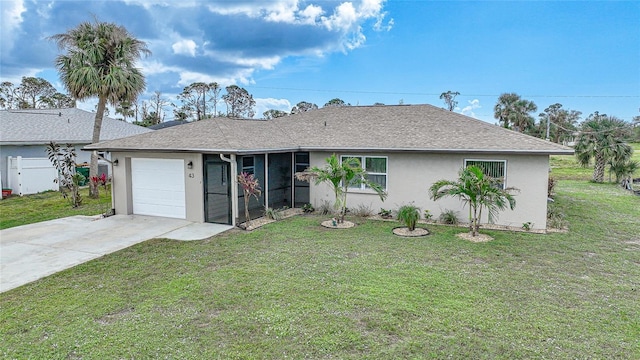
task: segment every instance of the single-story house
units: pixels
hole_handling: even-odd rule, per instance
[[[73,144],[77,151],[77,163],[90,163],[90,153],[79,151],[82,147],[91,143],[92,139],[95,113],[75,108],[63,108],[61,109],[44,109],[0,110],[0,166],[1,180],[4,187],[9,185],[14,186],[19,184],[11,184],[10,179],[13,167],[15,173],[15,164],[9,164],[9,157],[15,160],[19,157],[26,159],[35,159],[29,161],[38,165],[33,166],[31,172],[35,178],[45,170],[48,175],[50,171],[42,167],[53,167],[47,158],[46,145],[52,141],[61,145]],[[104,116],[100,140],[110,140],[149,132],[153,130]],[[46,190],[36,184],[41,183],[54,189],[53,179],[49,180],[36,181],[30,186],[27,180],[23,178],[22,195]],[[29,177],[29,170],[22,172],[21,177]],[[104,162],[102,167],[108,174],[108,167]],[[19,193],[15,188],[13,193]]]
[[[236,175],[243,171],[255,174],[264,190],[259,200],[251,200],[251,212],[258,214],[267,206],[273,208],[300,206],[308,202],[317,207],[326,201],[333,203],[333,194],[328,186],[305,183],[297,180],[294,174],[311,166],[323,166],[327,157],[334,153],[342,157],[358,157],[372,179],[384,187],[389,196],[384,203],[368,188],[352,189],[348,198],[348,207],[368,206],[377,212],[380,208],[395,209],[404,204],[412,203],[436,216],[446,210],[457,210],[461,221],[467,221],[467,212],[459,200],[451,198],[435,202],[429,199],[428,187],[439,179],[456,179],[461,168],[471,163],[480,164],[502,180],[504,186],[519,188],[516,209],[500,212],[497,224],[519,227],[530,221],[534,229],[545,229],[546,223],[549,154],[573,154],[573,149],[513,131],[430,105],[399,105],[394,106],[353,106],[324,108],[266,121],[241,119],[213,118],[135,136],[89,145],[84,150],[110,151],[112,159],[118,163],[113,172],[113,191],[115,211],[121,214],[138,214],[182,218],[192,221],[235,224],[244,220],[243,195],[237,184]]]

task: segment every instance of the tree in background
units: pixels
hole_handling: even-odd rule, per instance
[[[434,183],[429,189],[429,194],[431,199],[436,200],[449,196],[459,198],[464,204],[469,206],[469,214],[470,232],[473,236],[477,236],[483,208],[487,208],[489,222],[492,222],[499,210],[505,210],[508,206],[512,211],[515,207],[515,200],[511,192],[518,190],[514,188],[503,189],[500,185],[500,180],[490,177],[478,166],[468,166],[460,171],[458,179],[454,181],[448,180],[440,180]]]
[[[56,93],[56,89],[46,80],[42,78],[28,77],[22,77],[21,84],[16,89],[16,93],[20,108],[38,108],[40,103],[42,100],[52,96]]]
[[[446,104],[449,111],[453,111],[457,105],[458,103],[455,99],[456,96],[460,95],[460,93],[456,91],[457,92],[453,92],[449,90],[450,91],[444,92],[442,93],[439,98],[444,100],[445,104]]]
[[[178,113],[187,114],[195,114],[196,116],[195,120],[198,121],[207,118],[217,116],[217,105],[219,101],[221,88],[216,82],[209,83],[199,82],[195,82],[184,88],[182,93],[178,95],[178,99],[183,103]]]
[[[512,129],[519,132],[525,132],[536,124],[533,117],[529,113],[537,111],[537,106],[531,101],[525,100],[515,93],[505,93],[500,95],[497,103],[494,108],[494,118],[498,120],[503,127]]]
[[[632,133],[633,131],[632,137],[632,141],[636,142],[640,142],[640,116],[634,116],[632,120],[632,126],[633,128]]]
[[[256,103],[251,94],[249,94],[247,90],[236,85],[226,86],[227,93],[222,97],[227,106],[227,117],[246,118],[252,118],[255,114],[254,108]]]
[[[556,103],[545,108],[544,112],[539,114],[539,122],[538,137],[547,139],[557,143],[561,143],[566,140],[569,140],[577,130],[577,124],[582,114],[580,111],[563,109],[561,104]]]
[[[155,91],[149,100],[150,116],[147,120],[152,124],[150,125],[155,125],[160,123],[164,121],[165,116],[165,112],[164,108],[170,104],[169,100],[163,97],[161,91]]]
[[[305,101],[301,101],[294,106],[291,111],[291,114],[293,114],[310,111],[319,109],[318,108],[317,104],[307,102]]]
[[[116,104],[115,109],[115,113],[117,114],[121,114],[123,117],[123,121],[125,121],[126,122],[128,117],[134,117],[135,115],[135,109],[131,101],[127,100],[123,100],[125,101],[121,101]]]
[[[17,86],[10,82],[6,81],[0,84],[0,108],[9,109],[23,109],[36,108],[40,109],[63,108],[75,107],[75,100],[69,96],[58,92],[46,79],[33,77],[22,77],[21,83]]]
[[[272,109],[266,110],[268,111],[263,112],[263,117],[268,120],[286,116],[289,115],[287,112],[279,110]]]
[[[334,98],[325,103],[323,107],[335,107],[350,106],[350,104],[349,103],[345,103],[342,99],[336,98]]]
[[[76,104],[75,100],[71,97],[61,93],[57,92],[52,95],[48,97],[41,99],[40,104],[40,108],[58,109],[63,108],[75,108]]]
[[[576,142],[575,149],[575,155],[580,165],[587,168],[590,164],[592,158],[594,161],[594,169],[592,181],[600,183],[604,181],[605,165],[613,160],[617,162],[622,163],[630,159],[632,152],[630,145],[626,144],[625,140],[630,134],[630,126],[622,120],[615,117],[595,112],[588,117],[582,124],[579,136]]]
[[[65,53],[57,56],[55,62],[63,84],[68,92],[76,99],[82,100],[94,97],[98,97],[98,105],[95,117],[92,142],[99,142],[103,117],[107,103],[115,105],[123,100],[135,101],[145,88],[145,80],[143,74],[135,66],[137,61],[150,53],[145,43],[135,38],[122,26],[112,23],[100,22],[96,20],[94,23],[84,22],[65,33],[57,34],[50,37]],[[90,177],[97,176],[98,164],[97,154],[93,152],[91,156]],[[98,186],[90,185],[90,197],[98,198]]]

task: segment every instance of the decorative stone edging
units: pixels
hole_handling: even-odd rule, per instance
[[[340,223],[335,222],[335,220],[331,219],[324,221],[321,224],[323,227],[333,229],[345,229],[355,227],[356,224],[352,222],[348,221],[345,220],[344,222]]]
[[[397,227],[392,230],[392,231],[395,235],[403,237],[420,237],[425,236],[430,234],[430,232],[425,228],[416,227],[413,231],[410,231],[408,227]]]

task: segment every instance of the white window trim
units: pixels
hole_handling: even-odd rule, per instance
[[[482,162],[500,162],[504,164],[503,187],[504,190],[507,186],[507,172],[508,174],[507,168],[507,164],[508,166],[507,160],[501,159],[482,159],[470,158],[468,159],[464,159],[464,168],[468,167],[467,163],[471,161]]]
[[[340,162],[341,164],[344,158],[357,158],[360,160],[362,169],[366,171],[366,158],[384,158],[386,162],[386,167],[387,171],[385,173],[371,172],[367,172],[367,174],[372,175],[384,175],[386,180],[385,182],[385,186],[382,190],[386,192],[389,186],[389,163],[388,156],[368,155],[352,155],[349,154],[345,155],[340,155]],[[366,193],[375,193],[375,191],[367,187],[362,183],[359,188],[349,187],[350,191]]]

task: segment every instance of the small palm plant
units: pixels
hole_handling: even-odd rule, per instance
[[[415,231],[417,221],[420,219],[420,208],[419,208],[412,204],[407,204],[409,205],[404,205],[400,207],[397,213],[397,218],[405,224],[410,231]]]
[[[460,171],[458,181],[442,180],[438,181],[429,188],[430,199],[438,200],[446,196],[456,197],[462,200],[465,205],[469,204],[469,215],[470,231],[473,236],[477,236],[483,207],[487,209],[490,223],[497,214],[499,210],[503,210],[509,207],[512,211],[515,207],[515,200],[511,192],[518,190],[514,188],[503,189],[500,185],[499,180],[486,175],[480,167],[476,166],[468,166]]]
[[[323,183],[328,184],[334,192],[335,198],[334,208],[339,212],[338,223],[343,223],[347,209],[346,204],[349,187],[362,185],[363,184],[377,193],[383,202],[386,198],[387,194],[379,184],[372,182],[367,179],[367,172],[362,167],[358,158],[350,158],[340,161],[336,154],[332,154],[330,157],[326,158],[326,165],[322,168],[315,166],[302,172],[296,174],[297,179],[303,181],[309,181],[314,180],[316,185]]]

